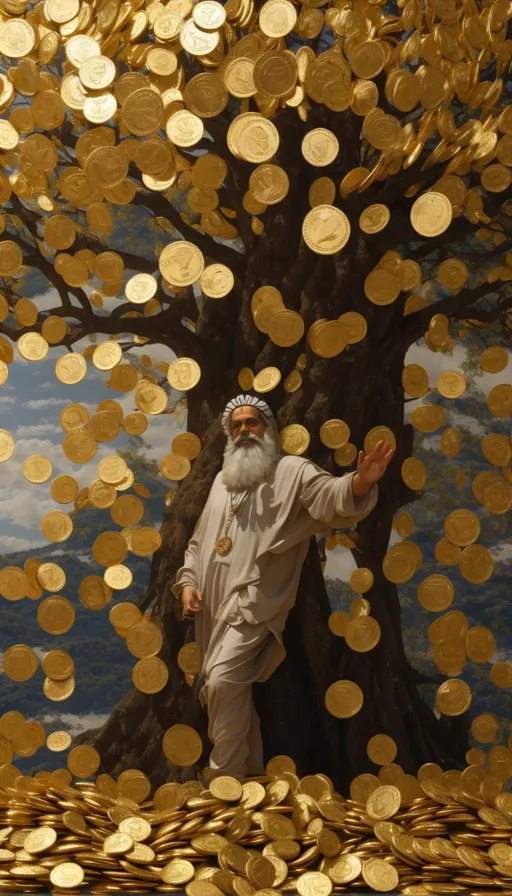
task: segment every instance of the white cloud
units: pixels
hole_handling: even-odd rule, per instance
[[[41,545],[44,543],[42,540],[30,539],[4,535],[0,535],[0,551],[4,553],[10,553],[36,547]]]
[[[65,405],[69,403],[69,399],[58,399],[53,397],[46,399],[41,399],[31,400],[23,404],[23,407],[26,407],[30,409],[38,409],[47,407],[52,406],[61,406]]]
[[[325,577],[333,579],[337,579],[348,582],[353,571],[357,566],[351,553],[348,549],[337,547],[332,550],[326,551],[326,566],[324,570]]]
[[[36,436],[41,435],[46,433],[59,432],[60,428],[53,424],[48,423],[46,424],[29,425],[23,426],[18,426],[14,434],[19,437]]]
[[[2,395],[1,397],[0,395],[0,407],[4,407],[5,406],[14,404],[15,400],[15,398],[11,396],[6,396]]]
[[[64,728],[72,735],[78,734],[90,728],[98,727],[104,724],[109,717],[109,714],[82,714],[82,715],[67,713],[46,713],[41,719],[42,724],[46,726],[53,725],[56,723]]]

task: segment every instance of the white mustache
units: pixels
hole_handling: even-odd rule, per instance
[[[234,440],[234,445],[238,447],[241,444],[252,442],[256,443],[261,444],[263,440],[260,437],[253,434],[243,434],[239,436]]]

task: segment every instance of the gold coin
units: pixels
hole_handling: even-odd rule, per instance
[[[512,457],[512,448],[509,441],[506,436],[499,434],[491,433],[483,438],[481,445],[482,454],[488,462],[496,466],[505,467],[509,464]]]
[[[499,373],[507,367],[509,360],[508,353],[506,349],[500,346],[491,346],[483,351],[480,357],[480,366],[485,372],[492,373]]]
[[[260,9],[259,20],[259,26],[264,34],[272,38],[279,38],[284,37],[294,30],[297,20],[297,12],[292,3],[287,0],[270,0]]]
[[[54,592],[60,591],[66,584],[66,577],[63,569],[55,563],[47,562],[48,563],[43,563],[38,567],[36,575],[39,583],[42,587],[49,591]]]
[[[289,180],[285,170],[274,164],[265,164],[257,167],[252,173],[249,180],[249,186],[250,194],[256,198],[256,200],[266,206],[276,204],[283,200],[289,190]]]
[[[73,531],[73,523],[71,517],[62,511],[52,511],[44,516],[41,521],[41,529],[42,533],[47,540],[52,542],[59,543],[68,539],[71,535]]]
[[[42,826],[34,830],[30,831],[26,837],[23,844],[23,849],[32,855],[37,855],[51,848],[55,843],[57,839],[57,834],[54,828],[46,826]]]
[[[344,637],[347,626],[349,622],[349,617],[347,613],[343,611],[334,611],[330,616],[328,622],[330,631],[335,635],[340,637]]]
[[[454,370],[450,371],[445,371],[438,376],[436,383],[436,387],[442,396],[453,399],[460,397],[466,390],[466,381],[464,375],[459,371]]]
[[[304,334],[304,322],[301,316],[296,312],[289,310],[282,310],[274,314],[271,319],[268,328],[268,333],[272,341],[276,344],[284,347],[288,347],[295,344],[301,340]]]
[[[55,478],[51,485],[51,497],[57,502],[62,504],[71,503],[75,500],[79,490],[79,486],[75,479],[71,476],[65,474]]]
[[[281,379],[281,374],[277,367],[266,367],[255,375],[253,383],[253,389],[255,392],[264,393],[268,392],[275,388],[279,383]]]
[[[160,658],[152,656],[153,657],[144,657],[137,662],[132,671],[132,680],[135,687],[143,693],[152,694],[160,692],[167,684],[169,676],[169,672],[167,666]]]
[[[454,290],[459,290],[467,281],[469,274],[466,264],[460,259],[456,258],[450,258],[442,262],[439,266],[437,273],[437,278],[444,287]]]
[[[378,892],[386,892],[395,890],[399,882],[399,876],[395,867],[382,859],[377,858],[373,858],[363,864],[362,873],[365,882],[374,890]]]
[[[512,412],[512,385],[506,384],[500,384],[492,389],[488,396],[487,404],[492,414],[499,418],[511,416]]]
[[[473,626],[466,635],[465,646],[467,655],[470,660],[479,663],[489,662],[493,657],[496,647],[496,642],[493,634],[491,630],[484,626]]]
[[[160,465],[160,470],[163,476],[167,479],[175,482],[183,480],[187,476],[191,469],[190,462],[188,459],[178,454],[170,453],[161,458]]]
[[[367,744],[367,754],[371,761],[378,765],[384,765],[393,762],[397,754],[397,746],[393,738],[385,734],[378,734],[370,738]]]
[[[441,193],[431,191],[424,194],[417,199],[412,206],[410,216],[412,225],[416,232],[425,237],[434,237],[438,236],[448,228],[451,222],[453,213],[452,205],[448,197]]]
[[[390,785],[383,785],[375,790],[369,795],[366,805],[366,810],[372,819],[381,820],[386,820],[393,816],[399,810],[401,802],[401,794],[397,787]]]
[[[177,660],[178,666],[183,671],[194,675],[198,673],[201,665],[196,643],[194,642],[189,642],[182,647],[178,653]]]
[[[506,661],[495,662],[490,671],[490,681],[498,687],[507,688],[512,687],[512,664]]]
[[[353,571],[350,577],[350,586],[354,592],[361,594],[368,592],[372,588],[374,580],[373,573],[368,568],[362,567]]]
[[[131,552],[138,556],[150,556],[158,550],[162,541],[160,533],[152,527],[147,526],[137,528],[132,530],[130,548]]]
[[[24,645],[13,645],[5,650],[3,657],[3,670],[7,677],[15,681],[21,682],[28,681],[34,675],[37,670],[38,664],[38,658],[31,647]]]
[[[329,896],[333,888],[332,880],[324,873],[317,871],[306,871],[297,878],[296,885],[299,896]]]
[[[89,419],[89,412],[85,406],[78,404],[72,404],[64,407],[60,414],[60,426],[67,432],[80,427],[87,423]]]
[[[451,513],[445,518],[444,525],[444,533],[446,538],[453,544],[463,547],[473,544],[477,539],[480,533],[480,521],[476,514],[471,511],[464,509],[459,509]]]
[[[200,278],[200,285],[202,290],[208,297],[216,299],[223,298],[231,292],[234,284],[234,276],[228,267],[222,264],[216,263],[207,266],[203,271]],[[201,1],[206,3],[206,0]]]
[[[363,693],[360,688],[355,682],[348,680],[340,680],[330,685],[325,696],[325,703],[328,710],[331,714],[338,718],[349,718],[356,714],[362,707],[364,698]]]
[[[410,580],[416,571],[417,565],[417,558],[411,542],[402,542],[389,548],[385,554],[382,566],[385,577],[390,581],[396,584],[403,583]]]
[[[84,879],[84,871],[81,866],[74,862],[62,862],[51,869],[50,874],[50,880],[53,885],[64,889],[77,887],[81,885]]]
[[[147,430],[148,422],[144,414],[137,411],[127,415],[122,422],[122,426],[126,433],[130,435],[141,435]]]
[[[101,480],[108,484],[116,485],[123,481],[129,471],[125,460],[117,455],[112,455],[102,459],[98,465],[98,475]]]
[[[176,360],[169,365],[167,376],[169,384],[175,389],[179,391],[187,391],[195,386],[199,381],[201,374],[200,366],[193,359],[183,357]]]
[[[366,296],[373,304],[381,306],[392,304],[399,297],[401,286],[398,278],[394,272],[383,268],[378,267],[369,273],[364,282],[364,291]]]
[[[469,708],[472,697],[471,690],[468,684],[462,680],[450,679],[442,683],[436,692],[436,708],[442,714],[450,716],[457,716],[462,714]]]
[[[194,865],[185,859],[174,859],[161,869],[160,873],[160,877],[164,884],[169,884],[175,886],[184,884],[191,880],[194,876]]]
[[[348,219],[342,211],[333,206],[325,205],[319,205],[309,211],[305,217],[302,226],[302,235],[308,247],[318,254],[334,255],[345,246],[350,236],[350,224]]]
[[[331,419],[322,424],[320,431],[320,438],[323,444],[332,449],[340,448],[346,444],[350,437],[350,430],[348,426],[343,420],[337,419]]]
[[[68,732],[62,731],[55,731],[48,735],[46,742],[46,746],[53,752],[60,752],[68,749],[72,741],[72,737]]]
[[[108,341],[96,346],[92,356],[92,360],[95,367],[100,370],[110,370],[116,366],[120,361],[122,357],[122,351],[121,346],[117,343],[112,341]]]
[[[234,156],[256,164],[270,161],[277,151],[279,144],[279,132],[273,123],[258,113],[249,112],[238,115],[230,124],[227,134],[227,141],[228,147]]]
[[[390,212],[387,206],[380,203],[376,203],[367,207],[361,214],[359,218],[359,226],[362,231],[368,234],[373,234],[379,232],[385,228],[389,222],[390,218]]]
[[[401,469],[401,477],[405,484],[411,489],[418,491],[425,487],[427,479],[427,472],[425,466],[421,460],[410,456],[403,461]]]
[[[242,786],[236,778],[221,775],[213,779],[210,783],[209,788],[212,795],[218,799],[229,802],[241,800],[242,795]]]
[[[128,548],[126,542],[119,532],[105,531],[95,538],[93,543],[92,552],[94,559],[102,566],[107,567],[118,564],[122,564],[126,556]]]
[[[71,657],[65,651],[59,650],[52,650],[45,654],[42,660],[42,669],[46,676],[54,680],[63,680],[74,674],[74,663]]]
[[[142,621],[132,626],[127,634],[126,643],[128,650],[139,659],[146,657],[154,656],[160,651],[163,641],[162,633],[159,627],[154,623],[144,617]]]
[[[162,745],[163,752],[169,761],[173,764],[182,767],[193,766],[200,758],[203,751],[203,746],[201,738],[194,729],[187,725],[177,724],[167,730],[164,735]]]
[[[313,208],[319,205],[332,205],[334,201],[336,193],[336,188],[334,183],[330,177],[320,177],[313,182],[309,190],[309,202],[312,208]]]
[[[106,568],[104,575],[104,579],[107,585],[114,590],[123,590],[129,587],[132,583],[133,577],[130,569],[122,564],[117,564]]]
[[[332,163],[337,156],[339,151],[339,143],[334,133],[327,129],[323,128],[314,128],[306,134],[303,139],[301,147],[302,153],[307,162],[316,167],[326,166]]]
[[[5,461],[9,459],[12,455],[14,451],[14,440],[10,434],[7,430],[0,429],[0,463]]]
[[[309,446],[310,438],[308,431],[302,426],[298,424],[292,424],[282,429],[280,435],[280,441],[282,450],[287,454],[298,455],[304,454]]]
[[[380,626],[376,619],[367,615],[360,615],[350,620],[345,631],[345,638],[346,642],[351,649],[360,652],[365,652],[374,648],[380,639],[381,631]]]
[[[24,477],[30,482],[35,483],[42,483],[48,480],[52,473],[52,465],[48,458],[40,455],[33,455],[24,460],[22,469]]]
[[[172,243],[165,247],[159,256],[159,268],[164,278],[169,282],[179,287],[190,285],[199,279],[204,269],[204,259],[200,250],[193,244],[186,241],[180,240]]]
[[[71,629],[75,620],[75,611],[73,606],[67,598],[59,596],[45,598],[37,607],[37,620],[41,628],[45,631],[52,634],[63,634]]]
[[[97,451],[96,441],[92,433],[85,429],[74,429],[67,433],[62,442],[62,448],[66,457],[75,463],[85,463],[93,458]]]
[[[119,830],[120,832],[129,834],[136,843],[140,843],[146,840],[151,836],[152,830],[150,823],[146,819],[135,816],[129,816],[126,818],[122,819],[119,825]]]
[[[137,371],[129,364],[119,364],[113,368],[108,381],[111,387],[120,392],[126,393],[131,391],[136,386],[138,379]]]
[[[441,406],[432,404],[426,404],[414,409],[410,415],[410,422],[414,428],[421,432],[428,433],[434,432],[445,424],[445,411]]]
[[[102,609],[110,603],[112,599],[112,593],[111,588],[104,578],[94,575],[87,576],[80,582],[79,589],[79,598],[82,604],[89,609],[94,610],[98,610]]]
[[[69,385],[75,384],[81,381],[86,376],[87,366],[85,358],[80,353],[71,352],[58,359],[55,366],[55,372],[58,379],[63,383]]]
[[[100,765],[100,755],[94,747],[87,745],[81,745],[73,748],[69,753],[67,763],[69,769],[74,776],[81,778],[87,778],[95,774]]]
[[[369,430],[365,437],[363,446],[365,454],[370,454],[377,445],[379,441],[384,441],[389,443],[392,448],[396,448],[396,440],[393,432],[388,427],[382,426],[377,426]]]
[[[440,444],[441,450],[445,457],[455,457],[459,452],[461,445],[461,440],[460,433],[457,429],[451,428],[446,428],[441,435],[441,442]]]
[[[173,453],[180,455],[190,460],[194,460],[199,454],[201,450],[201,441],[194,433],[188,432],[183,432],[175,436],[171,444],[171,448]]]
[[[418,601],[422,607],[432,612],[440,612],[448,608],[453,601],[454,595],[454,587],[452,583],[446,576],[439,574],[434,574],[424,579],[418,586]]]
[[[128,602],[122,602],[112,607],[109,613],[109,621],[114,627],[128,629],[134,625],[141,621],[142,615],[140,611],[136,605]]]
[[[362,867],[361,859],[357,856],[353,854],[348,853],[336,858],[329,869],[329,876],[335,884],[344,884],[356,880],[361,873]]]
[[[103,843],[103,852],[107,855],[122,855],[132,850],[134,846],[134,840],[130,835],[121,832],[117,832],[108,836],[107,836]]]
[[[25,359],[29,361],[40,361],[46,357],[49,348],[47,340],[41,335],[37,333],[28,333],[22,335],[18,341],[17,345],[20,355]]]
[[[139,410],[145,414],[150,415],[155,415],[163,413],[167,407],[167,394],[163,388],[153,383],[145,381],[140,381],[136,387],[135,396],[135,402]]]

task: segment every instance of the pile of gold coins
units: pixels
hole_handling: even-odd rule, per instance
[[[240,781],[230,776],[210,777],[209,784],[196,781],[163,784],[149,799],[150,782],[140,771],[126,770],[117,781],[103,773],[94,782],[60,780],[41,772],[32,777],[0,775],[0,891],[51,889],[51,893],[79,893],[82,886],[94,894],[154,891],[165,893],[184,892],[189,896],[271,896],[296,891],[301,896],[328,896],[332,892],[370,888],[378,893],[399,890],[407,896],[430,893],[442,896],[467,892],[475,896],[512,890],[512,794],[501,791],[501,781],[474,765],[460,771],[444,772],[432,762],[421,767],[416,779],[392,763],[383,764],[378,777],[364,773],[353,780],[348,798],[336,793],[329,778],[322,773],[299,778],[292,758],[278,755],[268,762],[264,776]],[[368,754],[381,761],[392,745],[391,738],[379,734],[368,744]],[[90,747],[76,748],[76,773],[81,766],[87,773]]]

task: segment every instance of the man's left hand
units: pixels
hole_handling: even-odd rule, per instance
[[[382,478],[386,469],[392,458],[395,450],[388,441],[379,441],[371,452],[366,456],[363,451],[359,451],[357,465],[357,475],[360,485],[367,490],[375,483]]]

